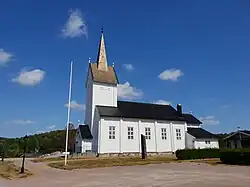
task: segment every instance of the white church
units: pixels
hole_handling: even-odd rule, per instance
[[[176,109],[170,105],[166,105],[121,101],[117,100],[117,86],[119,82],[114,66],[108,66],[107,57],[105,48],[104,33],[102,32],[100,41],[98,54],[96,63],[89,63],[88,72],[86,82],[86,101],[85,120],[84,125],[79,125],[76,134],[75,152],[80,153],[91,152],[99,154],[137,154],[141,152],[141,134],[145,135],[146,141],[146,148],[148,153],[174,153],[177,149],[192,148],[218,148],[219,146],[217,137],[211,133],[201,128],[201,122],[191,114],[186,114],[182,112],[182,106],[178,104]]]

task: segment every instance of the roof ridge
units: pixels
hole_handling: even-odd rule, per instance
[[[118,100],[118,102],[122,102],[126,103],[124,102],[129,103],[142,104],[152,105],[163,106],[169,106],[173,108],[173,106],[169,104],[170,105],[164,104],[166,105],[162,104],[152,103],[148,102],[144,102],[132,101],[128,101]]]
[[[111,108],[118,108],[114,106],[110,106],[98,105],[94,105],[97,107],[103,107],[108,108],[106,107]]]

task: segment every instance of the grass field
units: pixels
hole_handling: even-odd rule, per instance
[[[75,169],[94,168],[103,167],[122,166],[142,165],[150,164],[154,164],[167,163],[171,162],[176,161],[176,158],[172,156],[150,156],[145,160],[143,160],[139,157],[116,157],[87,159],[81,159],[69,160],[66,167],[64,166],[64,162],[62,161],[58,162],[54,162],[47,164],[51,167],[61,169],[71,170]]]
[[[44,162],[48,162],[63,161],[64,159],[64,157],[54,157],[48,158],[49,157],[45,158],[36,158],[32,160],[31,161],[35,163]],[[68,158],[69,162],[71,160],[78,160],[89,159],[93,159],[93,157],[75,157],[71,158]]]
[[[20,174],[20,168],[19,168],[14,164],[12,162],[6,161],[4,162],[0,162],[0,178],[8,179],[11,180],[11,179],[24,178],[29,176],[32,175],[29,171],[25,171],[25,173],[24,174]]]

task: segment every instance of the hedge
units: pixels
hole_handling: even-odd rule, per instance
[[[212,148],[214,149],[209,148],[207,149],[187,149],[177,150],[176,152],[176,156],[178,160],[183,160],[198,159],[215,158],[220,158],[220,150],[218,149]]]
[[[221,162],[225,164],[240,165],[250,165],[250,151],[249,147],[248,149],[244,148],[246,149],[225,149],[220,151],[220,158]]]

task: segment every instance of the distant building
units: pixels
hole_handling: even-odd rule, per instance
[[[250,148],[250,131],[246,130],[241,130],[237,131],[233,133],[232,133],[223,139],[225,147],[230,148]]]
[[[186,139],[186,148],[188,148],[193,149],[193,148],[197,149],[210,148],[219,148],[219,146],[218,137],[211,133],[203,129],[198,127],[198,128],[193,127],[189,127],[187,128]]]
[[[183,149],[188,147],[195,148],[218,147],[218,141],[208,132],[200,128],[201,122],[191,114],[182,113],[182,106],[178,104],[176,109],[169,105],[164,105],[123,101],[117,101],[117,86],[119,82],[114,66],[108,66],[104,39],[104,35],[102,31],[97,59],[97,63],[89,63],[89,66],[86,83],[86,97],[85,124],[78,127],[76,139],[78,152],[90,151],[89,147],[91,143],[91,151],[96,153],[105,154],[139,153],[141,149],[141,142],[140,138],[141,134],[146,136],[147,152],[156,153],[172,153],[179,149]]]
[[[76,131],[76,135],[75,150],[76,153],[80,153],[91,152],[92,150],[92,140],[93,138],[90,131],[89,127],[86,125],[79,125],[79,126]]]

